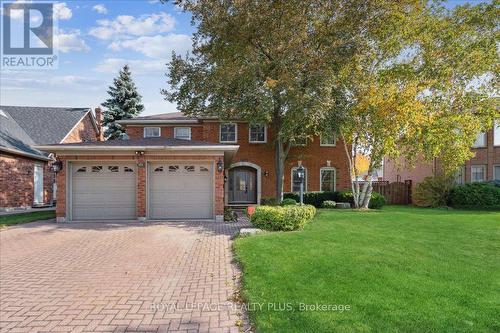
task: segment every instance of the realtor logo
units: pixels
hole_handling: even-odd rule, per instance
[[[3,3],[2,8],[2,67],[14,69],[33,68],[39,69],[50,68],[55,68],[57,58],[53,44],[54,28],[53,3],[43,3],[21,2],[17,2]]]

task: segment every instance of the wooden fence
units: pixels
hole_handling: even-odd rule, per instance
[[[390,183],[389,181],[372,181],[373,191],[374,191],[379,193],[385,197],[387,204],[402,205],[412,204],[412,180],[407,180],[403,182],[394,182]]]

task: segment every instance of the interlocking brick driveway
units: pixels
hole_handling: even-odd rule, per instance
[[[150,224],[102,223],[86,223],[58,224],[51,222],[36,222],[0,231],[0,332],[94,332],[100,331],[133,332],[238,332],[237,320],[247,323],[240,309],[230,301],[239,272],[232,262],[231,236],[246,223],[233,224],[202,222],[167,222]]]

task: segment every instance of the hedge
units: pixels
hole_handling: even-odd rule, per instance
[[[312,220],[316,212],[315,206],[308,205],[296,206],[289,205],[287,206],[258,206],[251,217],[251,222],[254,226],[264,230],[273,231],[290,231],[303,228],[304,225]]]
[[[450,194],[449,205],[453,207],[468,207],[475,208],[473,207],[481,208],[500,207],[500,188],[493,183],[467,183],[469,184],[459,185],[453,188]]]
[[[339,195],[341,193],[337,191],[330,192],[329,190],[324,192],[304,192],[304,204],[308,205],[312,205],[317,208],[321,208],[322,203],[325,201],[330,201],[341,202]],[[298,203],[300,200],[299,194],[295,193],[284,193],[284,199],[290,198],[296,200]]]
[[[376,192],[372,192],[371,197],[369,204],[369,208],[372,209],[379,209],[383,207],[386,203],[385,197]],[[340,200],[337,201],[340,202],[349,202],[353,208],[354,206],[354,198],[352,192],[353,191],[348,190],[340,193],[339,196]]]

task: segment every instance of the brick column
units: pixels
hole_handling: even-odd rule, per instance
[[[59,171],[56,176],[57,191],[56,194],[56,222],[66,222],[66,178],[67,170],[68,164],[67,166],[66,160],[62,160],[62,170]]]
[[[146,162],[144,155],[137,155],[137,179],[136,198],[136,202],[137,216],[138,220],[142,221],[146,220]]]
[[[215,218],[217,222],[223,222],[224,218],[223,216],[224,212],[224,173],[223,171],[219,173],[217,169],[217,164],[219,159],[224,163],[224,157],[223,155],[215,159],[215,208],[214,212]],[[224,171],[224,165],[223,168]]]

